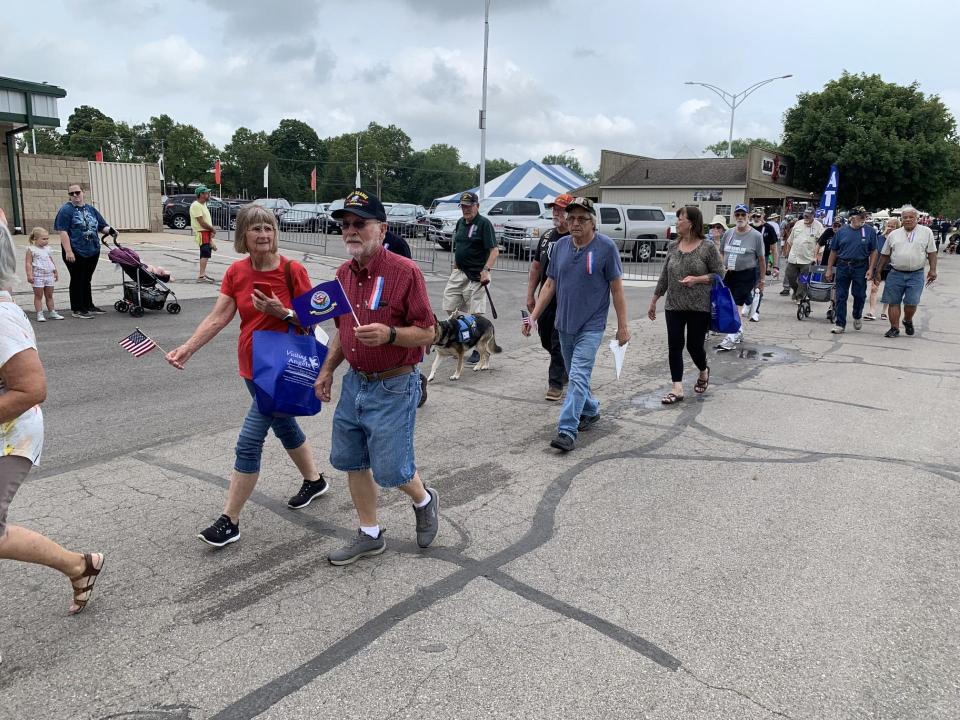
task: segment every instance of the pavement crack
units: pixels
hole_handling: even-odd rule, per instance
[[[793,716],[770,707],[757,700],[749,694],[743,691],[733,687],[718,685],[705,681],[685,666],[679,669],[696,682],[706,688],[716,691],[731,693],[743,699],[769,713],[775,716],[794,720]]]

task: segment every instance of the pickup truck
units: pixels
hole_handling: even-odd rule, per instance
[[[597,214],[597,230],[611,238],[617,245],[621,254],[634,261],[645,262],[665,252],[667,244],[675,235],[676,214],[652,205],[621,205],[598,203],[594,205]],[[541,235],[553,227],[552,219],[533,219],[506,223],[502,234],[501,245],[505,251],[516,254],[526,259],[536,247]]]
[[[526,220],[547,220],[548,226],[552,228],[551,211],[546,208],[542,199],[528,198],[491,197],[480,201],[479,213],[489,219],[493,225],[498,242],[502,240],[502,234],[506,224]],[[429,223],[428,237],[446,251],[451,249],[453,232],[458,220],[463,216],[459,206],[452,210],[444,210],[436,211],[425,218]]]

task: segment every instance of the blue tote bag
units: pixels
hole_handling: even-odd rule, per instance
[[[714,282],[711,293],[711,330],[720,333],[735,333],[741,331],[741,322],[739,312],[730,290],[724,284],[721,277],[718,273],[714,278]]]
[[[312,334],[300,336],[292,327],[288,333],[263,330],[253,332],[253,379],[258,409],[262,415],[281,417],[317,415],[321,408],[321,402],[315,395],[314,384],[327,354],[327,348],[318,342]]]

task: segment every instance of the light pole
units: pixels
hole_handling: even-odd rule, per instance
[[[485,17],[483,65],[482,74],[482,105],[479,116],[479,126],[481,133],[481,145],[479,189],[478,196],[480,200],[484,199],[485,177],[485,155],[486,133],[487,87],[488,48],[489,30],[489,22],[490,0],[485,0]]]
[[[730,125],[729,132],[727,150],[727,157],[732,157],[732,142],[735,110],[748,96],[761,87],[780,79],[792,78],[792,74],[786,74],[786,75],[770,78],[755,83],[739,93],[731,93],[714,85],[706,83],[690,81],[684,83],[688,85],[698,85],[709,89],[718,95],[731,109]]]

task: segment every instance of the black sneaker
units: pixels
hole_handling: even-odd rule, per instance
[[[97,314],[99,315],[106,314],[106,311],[96,306],[91,306],[87,311],[88,313],[93,314]]]
[[[557,437],[550,442],[550,446],[564,452],[568,452],[574,449],[575,443],[574,439],[569,435],[562,433],[558,433]]]
[[[784,289],[780,291],[779,295],[784,296],[791,294],[791,290],[787,288],[784,288]]]
[[[349,565],[364,557],[373,556],[383,553],[386,548],[383,528],[381,528],[378,538],[373,538],[359,529],[357,536],[352,543],[328,554],[328,560],[332,565],[339,566]]]
[[[72,317],[76,318],[85,319],[92,319],[93,316],[87,311],[72,311]]]
[[[892,338],[899,337],[900,333],[899,329],[895,328],[891,328],[883,335],[888,338]]]
[[[581,415],[579,421],[578,428],[578,432],[582,432],[589,429],[599,420],[600,416],[599,413],[595,415]]]
[[[471,355],[466,358],[465,362],[468,364],[477,364],[480,360],[480,355],[478,351],[474,350]]]
[[[417,408],[423,407],[427,400],[427,381],[426,376],[421,373],[420,378],[420,382],[421,396],[418,402]]]
[[[227,515],[222,514],[211,526],[199,533],[197,537],[207,544],[216,547],[222,547],[228,544],[238,541],[240,538],[239,525],[233,523]]]
[[[913,336],[915,332],[914,325],[912,321],[903,320],[903,323],[905,331],[908,336]]]
[[[419,547],[424,548],[428,547],[434,539],[438,531],[438,520],[439,500],[437,491],[432,488],[426,488],[431,500],[427,505],[421,508],[414,507],[416,522],[417,543]]]
[[[288,507],[295,509],[299,509],[307,506],[316,498],[326,493],[329,489],[329,485],[326,481],[321,473],[318,481],[310,481],[304,480],[300,489],[297,493],[288,500]]]

